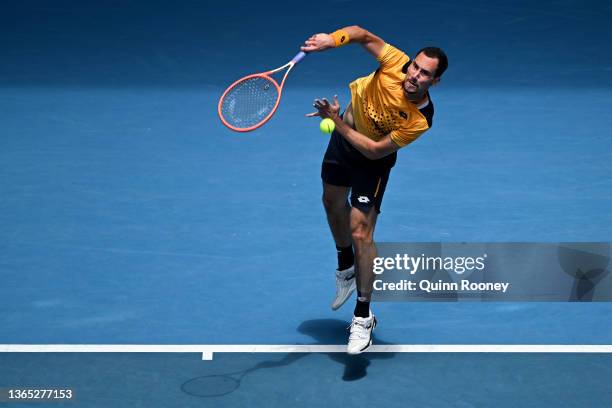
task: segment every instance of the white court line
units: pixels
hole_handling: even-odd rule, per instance
[[[202,353],[202,360],[212,360],[214,353],[346,353],[346,345],[232,345],[217,344],[213,345],[148,345],[92,344],[0,344],[0,353]],[[373,345],[366,352],[389,353],[612,353],[612,345],[541,345],[472,344],[464,345],[450,344],[424,345]]]

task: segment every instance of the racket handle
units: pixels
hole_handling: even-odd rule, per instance
[[[306,53],[302,51],[301,51],[290,61],[294,64],[296,64],[302,60],[306,55]]]

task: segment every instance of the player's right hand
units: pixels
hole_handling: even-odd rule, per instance
[[[335,48],[335,43],[333,37],[329,34],[324,33],[320,33],[312,36],[306,40],[304,44],[301,48],[301,51],[306,52],[317,52],[326,50],[330,48]]]

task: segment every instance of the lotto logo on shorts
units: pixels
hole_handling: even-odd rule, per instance
[[[358,199],[359,202],[362,203],[366,204],[370,202],[370,199],[368,197],[364,196],[359,196]]]

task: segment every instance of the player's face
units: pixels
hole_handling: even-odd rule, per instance
[[[439,79],[434,76],[438,63],[438,59],[427,57],[424,53],[420,53],[411,62],[408,68],[406,77],[404,83],[404,90],[409,100],[418,100],[423,97],[431,85],[437,83]]]

